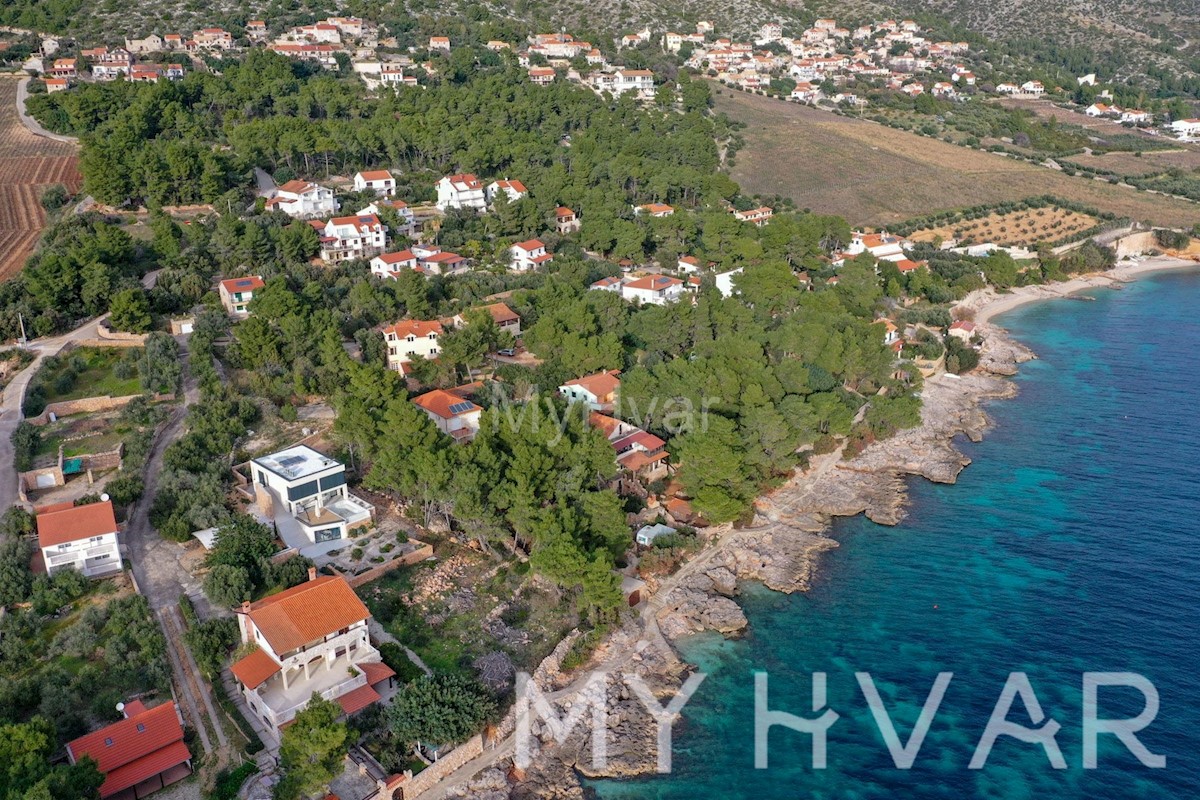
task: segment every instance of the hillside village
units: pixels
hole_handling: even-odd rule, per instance
[[[591,43],[564,31],[466,43],[436,33],[409,49],[363,18],[332,17],[280,31],[269,19],[95,46],[46,39],[27,108],[42,126],[82,138],[83,190],[54,211],[42,248],[6,291],[0,323],[28,356],[29,383],[10,383],[16,498],[0,524],[1,725],[35,757],[27,799],[123,798],[183,789],[196,797],[419,798],[511,737],[516,672],[581,670],[611,633],[651,608],[652,599],[713,536],[754,519],[756,499],[822,458],[850,458],[920,422],[922,382],[934,375],[968,373],[979,364],[983,331],[950,308],[971,290],[1041,284],[1111,267],[1117,256],[1099,237],[1135,223],[1047,197],[874,231],[779,198],[748,196],[720,169],[736,151],[736,126],[710,110],[717,84],[847,113],[865,106],[865,87],[965,104],[998,95],[1043,96],[1040,81],[984,83],[970,44],[938,40],[910,19],[845,27],[825,18],[798,32],[767,22],[752,41],[732,41],[707,21],[690,33],[642,30]],[[1200,123],[1096,102],[1086,113],[1196,138]],[[1142,230],[1148,248],[1186,251],[1190,231]],[[1019,217],[1030,235],[1025,245],[985,236]]]

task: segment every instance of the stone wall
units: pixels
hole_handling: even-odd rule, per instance
[[[355,575],[345,578],[351,587],[355,588],[374,581],[391,571],[403,566],[407,566],[421,562],[433,556],[433,548],[430,544],[411,539],[409,541],[418,545],[416,549],[408,553]],[[333,566],[329,568],[340,574]]]
[[[1118,260],[1143,253],[1153,249],[1162,249],[1156,239],[1153,230],[1144,232],[1136,232],[1113,241],[1110,246],[1115,250]]]
[[[107,395],[49,403],[39,416],[26,419],[31,425],[40,426],[48,424],[51,412],[58,418],[85,413],[97,413],[124,407],[140,394],[115,397]],[[174,399],[174,394],[161,394],[152,396],[153,403]]]
[[[63,486],[65,483],[65,478],[62,471],[62,466],[61,462],[52,467],[48,467],[19,473],[19,484],[23,493],[52,487],[39,487],[37,481],[38,477],[44,475],[52,475],[54,479],[53,487]]]
[[[116,343],[119,346],[143,346],[148,338],[148,334],[138,334],[115,331],[106,326],[107,320],[98,324],[97,331],[97,336],[106,342],[108,347]]]
[[[82,339],[74,341],[73,345],[77,347],[106,348],[139,348],[144,346],[144,342],[136,340],[116,339],[107,339],[98,337],[93,339]]]
[[[484,750],[483,735],[476,735],[416,775],[401,782],[398,791],[395,796],[401,800],[412,800],[437,785],[442,780],[461,767],[482,754]]]

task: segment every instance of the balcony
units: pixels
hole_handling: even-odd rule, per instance
[[[314,692],[326,699],[336,702],[338,697],[367,684],[367,678],[361,668],[354,667],[356,663],[379,660],[379,654],[372,646],[360,646],[353,654],[347,653],[328,663],[315,652],[310,668],[310,677],[306,679],[302,669],[292,671],[289,675],[289,685],[285,688],[281,673],[274,676],[255,691],[261,701],[269,710],[277,726],[288,721],[307,704]]]

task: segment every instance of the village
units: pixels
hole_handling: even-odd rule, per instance
[[[105,603],[124,603],[148,625],[144,674],[102,687],[88,711],[62,715],[56,768],[96,763],[101,800],[136,798],[236,798],[323,796],[352,800],[432,797],[464,765],[484,761],[512,735],[511,691],[516,671],[571,672],[625,619],[648,612],[653,597],[716,530],[752,517],[755,496],[823,455],[853,454],[920,421],[918,392],[925,378],[970,373],[985,342],[973,319],[948,310],[967,291],[1036,284],[1110,266],[1117,255],[1097,239],[1125,223],[1141,251],[1188,249],[1188,235],[1110,219],[1044,198],[1005,208],[992,228],[964,217],[869,229],[722,186],[694,193],[639,190],[606,205],[551,181],[460,162],[411,182],[398,165],[369,159],[345,171],[254,167],[246,199],[172,207],[83,201],[54,223],[91,225],[83,239],[130,241],[117,257],[154,266],[114,287],[108,307],[81,326],[23,334],[14,351],[32,354],[3,374],[16,494],[3,524],[31,546],[30,573],[13,603],[58,631],[91,624]],[[622,53],[653,46],[711,82],[845,113],[863,108],[859,81],[966,104],[983,92],[966,42],[929,41],[917,22],[888,20],[847,29],[821,18],[794,37],[769,22],[752,41],[735,42],[704,21],[691,33],[639,31],[597,44],[560,32],[485,43],[528,91],[574,83],[589,100],[683,117],[682,83],[624,63]],[[282,31],[259,19],[234,32],[214,28],[125,39],[123,46],[80,48],[47,37],[33,68],[48,95],[112,82],[171,83],[261,50],[337,72],[373,96],[421,90],[459,44],[442,35],[403,55],[384,31],[357,17],[332,17]],[[1172,120],[1096,102],[1085,113],[1195,141],[1200,120]],[[329,769],[301,784],[296,752],[332,741]],[[82,662],[97,651],[56,632],[44,660]],[[692,404],[705,379],[735,397],[717,398],[715,434]],[[1040,98],[1047,89],[1035,80],[990,85],[987,94]],[[1029,242],[990,236],[1017,215],[1026,220]],[[654,403],[666,397],[689,409],[679,427]],[[56,707],[47,692],[21,713],[41,719]],[[1046,214],[1071,224],[1071,240],[1034,221]],[[554,153],[573,153],[583,132],[554,137]],[[617,233],[594,237],[586,226],[601,215]],[[189,250],[207,273],[179,267]],[[15,544],[0,556],[24,570]],[[118,636],[102,623],[89,636]],[[162,285],[185,299],[170,306]]]

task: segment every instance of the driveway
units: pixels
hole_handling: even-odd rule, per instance
[[[33,134],[55,141],[74,144],[79,143],[77,138],[53,133],[45,129],[33,118],[26,113],[26,100],[28,96],[28,86],[31,79],[25,76],[18,83],[16,105],[19,118],[23,125]]]

